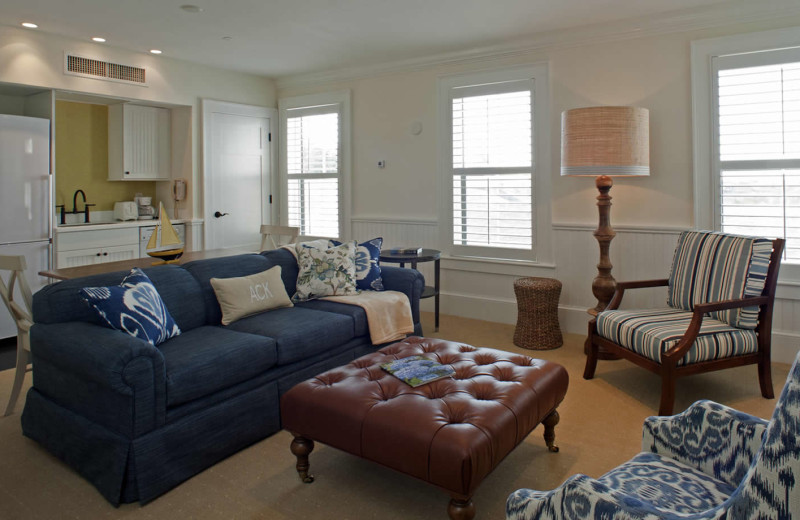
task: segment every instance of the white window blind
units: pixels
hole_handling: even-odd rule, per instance
[[[459,246],[472,246],[519,249],[531,249],[533,244],[532,205],[532,80],[526,80],[455,88],[452,92],[452,128],[453,244]]]
[[[286,122],[287,204],[289,226],[299,226],[301,235],[332,237],[339,237],[340,134],[340,119],[337,105],[296,109],[290,110]]]
[[[726,232],[769,237],[782,237],[786,239],[785,262],[800,263],[800,54],[795,49],[718,57],[714,59],[715,70],[714,85],[716,108],[715,134],[717,145],[716,161],[719,186],[718,206],[721,229]]]

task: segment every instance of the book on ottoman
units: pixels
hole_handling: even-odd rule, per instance
[[[433,381],[452,376],[456,372],[450,365],[443,365],[430,359],[418,355],[404,358],[381,364],[381,368],[413,387],[417,387]]]

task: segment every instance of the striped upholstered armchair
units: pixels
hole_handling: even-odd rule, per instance
[[[762,395],[766,398],[774,398],[771,377],[770,352],[773,304],[784,240],[748,237],[705,231],[686,231],[680,235],[675,251],[669,278],[635,282],[620,282],[613,298],[605,310],[589,323],[588,348],[584,379],[593,379],[598,358],[625,358],[661,376],[662,384],[659,415],[672,414],[676,377],[749,364],[757,364]],[[643,310],[617,310],[627,289],[668,286],[667,307]]]
[[[519,489],[510,495],[506,504],[507,520],[605,519],[624,520],[654,520],[668,518],[691,520],[727,519],[732,520],[789,519],[800,518],[800,375],[800,356],[797,356],[769,424],[763,420],[710,401],[698,401],[681,414],[669,417],[649,417],[644,423],[641,453],[596,480],[584,475],[575,475],[555,490],[547,492]]]

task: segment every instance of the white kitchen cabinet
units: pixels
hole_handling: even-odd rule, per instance
[[[114,246],[96,249],[84,249],[80,250],[57,252],[57,268],[74,267],[95,264],[117,261],[128,260],[138,258],[139,254],[138,245],[126,245],[122,246]]]
[[[135,259],[139,257],[139,227],[97,230],[61,231],[56,233],[56,268],[74,267],[116,261]]]
[[[135,105],[126,103],[108,106],[108,142],[109,180],[153,181],[153,180],[171,180],[171,131],[170,126],[171,114],[169,109],[149,106]]]

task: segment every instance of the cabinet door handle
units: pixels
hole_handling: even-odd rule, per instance
[[[97,254],[96,252],[96,256],[99,256],[97,257],[101,256],[101,254],[99,251]]]
[[[104,251],[103,256],[107,256],[108,254],[109,253],[105,252]]]
[[[130,173],[130,171],[125,171],[124,173],[125,175],[129,175]]]

